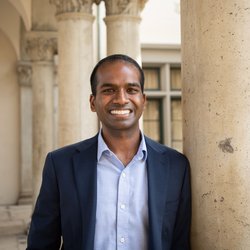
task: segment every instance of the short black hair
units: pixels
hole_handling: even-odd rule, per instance
[[[104,58],[97,63],[92,72],[90,77],[91,89],[93,95],[95,96],[96,94],[96,90],[98,82],[97,81],[97,72],[98,70],[103,64],[112,62],[117,61],[123,61],[131,64],[137,68],[140,74],[140,82],[142,93],[144,92],[144,73],[140,65],[132,58],[126,55],[122,54],[112,54],[114,55],[110,55]]]

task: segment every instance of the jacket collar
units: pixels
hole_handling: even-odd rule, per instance
[[[167,190],[166,188],[168,180],[169,172],[169,161],[165,154],[166,150],[163,146],[154,142],[150,139],[146,137],[146,141],[148,152],[147,166],[148,170],[148,188],[149,222],[149,249],[162,249],[161,243],[162,227],[165,205],[166,200],[165,199]]]
[[[76,183],[79,200],[82,217],[82,249],[87,250],[93,249],[94,245],[96,207],[97,185],[97,136],[87,140],[83,143],[77,143],[76,148],[78,152],[73,156],[73,166]]]

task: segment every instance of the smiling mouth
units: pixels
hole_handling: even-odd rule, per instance
[[[109,112],[113,115],[127,115],[131,113],[131,111],[127,109],[125,110],[112,110]]]

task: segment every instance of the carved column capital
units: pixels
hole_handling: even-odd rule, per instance
[[[27,62],[20,62],[17,67],[18,78],[19,80],[19,84],[23,86],[31,86],[31,82],[32,70],[31,64]]]
[[[50,3],[55,5],[56,7],[56,15],[58,15],[66,13],[87,13],[91,14],[92,12],[92,4],[95,2],[92,0],[50,0]]]
[[[103,0],[105,1],[106,11],[106,15],[129,15],[138,16],[142,10],[144,8],[145,4],[148,0]]]
[[[31,61],[52,61],[53,57],[57,50],[57,37],[46,34],[43,34],[43,32],[39,32],[35,33],[36,32],[27,33],[25,50],[27,54]]]

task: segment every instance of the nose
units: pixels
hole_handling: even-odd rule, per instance
[[[127,91],[122,89],[117,91],[115,96],[114,103],[118,104],[123,105],[128,103],[128,97],[126,92]]]

